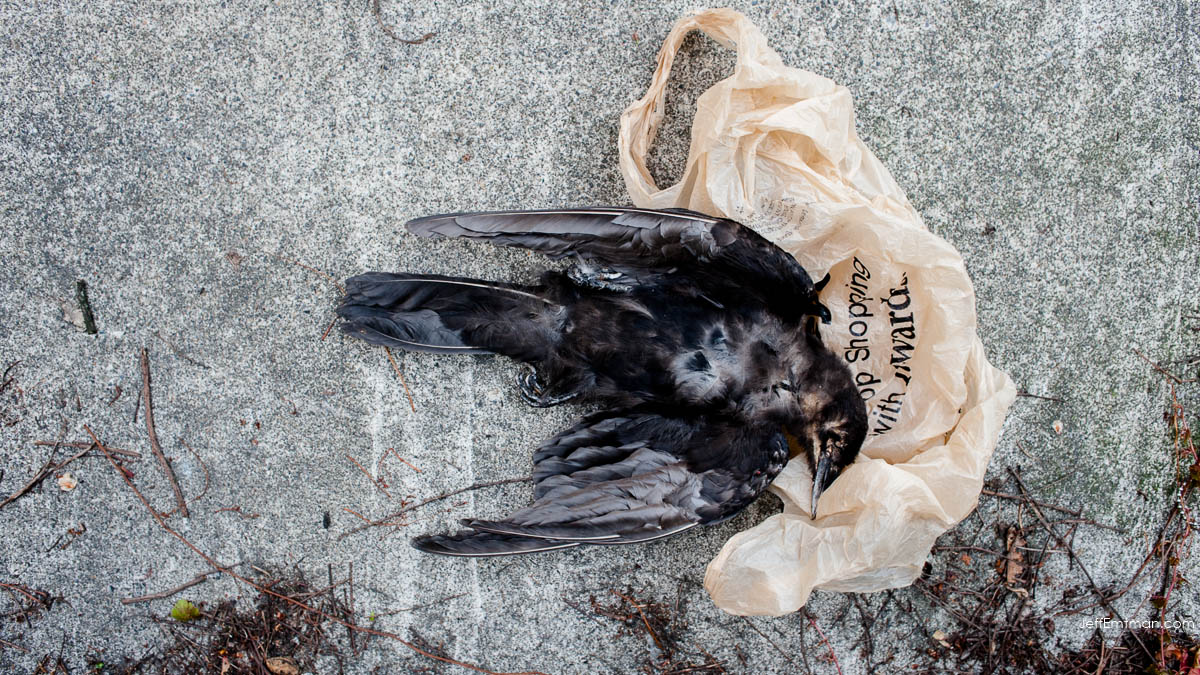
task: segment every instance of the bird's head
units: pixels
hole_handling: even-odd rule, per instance
[[[849,368],[838,356],[821,346],[814,345],[812,359],[805,373],[797,373],[795,394],[800,413],[788,424],[788,431],[807,458],[813,474],[811,513],[815,519],[819,497],[856,458],[866,437],[868,427],[866,407],[854,382]]]

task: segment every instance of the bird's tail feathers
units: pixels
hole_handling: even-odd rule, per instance
[[[371,272],[348,279],[345,298],[337,313],[344,319],[343,331],[371,343],[416,351],[440,353],[499,353],[532,363],[542,357],[559,330],[563,309],[542,296],[539,288],[445,276]]]

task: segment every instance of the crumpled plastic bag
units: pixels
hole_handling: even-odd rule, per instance
[[[832,275],[820,298],[834,318],[822,331],[824,343],[847,360],[868,408],[870,429],[861,457],[821,497],[818,519],[810,520],[811,473],[803,456],[791,460],[771,488],[783,501],[784,511],[731,538],[708,567],[704,584],[719,608],[738,615],[783,615],[803,607],[813,589],[868,592],[909,585],[918,577],[935,539],[970,513],[977,503],[984,474],[1016,390],[1008,375],[988,364],[977,333],[974,292],[960,255],[949,243],[928,231],[888,171],[857,136],[851,95],[846,88],[814,73],[784,65],[754,24],[735,10],[702,10],[680,19],[666,38],[651,85],[644,97],[627,108],[620,120],[619,163],[634,204],[649,208],[685,207],[746,223],[794,255],[814,279]],[[712,86],[698,99],[685,173],[678,184],[658,190],[644,162],[663,114],[664,90],[679,43],[695,29],[738,53],[734,74]]]

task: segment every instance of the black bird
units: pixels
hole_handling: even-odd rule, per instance
[[[791,256],[742,224],[685,210],[660,211],[617,207],[494,212],[433,216],[409,221],[408,231],[423,237],[468,237],[574,260],[565,271],[547,271],[537,285],[520,285],[434,275],[368,273],[349,279],[340,313],[345,332],[374,344],[437,353],[500,353],[528,365],[518,382],[524,400],[541,408],[574,399],[600,401],[612,408],[586,417],[548,441],[534,452],[534,503],[501,521],[464,520],[465,532],[414,539],[415,547],[433,553],[473,556],[534,552],[589,544],[621,544],[653,540],[733,516],[759,496],[784,466],[794,445],[805,453],[814,473],[813,514],[820,495],[858,454],[866,432],[866,410],[845,363],[821,344],[817,321],[830,319],[808,274]]]

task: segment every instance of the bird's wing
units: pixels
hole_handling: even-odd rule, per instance
[[[728,278],[747,288],[757,289],[798,307],[801,312],[822,315],[812,280],[802,266],[791,256],[749,228],[733,221],[684,210],[654,210],[623,207],[588,207],[582,208],[466,213],[431,216],[408,221],[409,231],[424,237],[463,237],[534,250],[556,259],[571,256],[597,261],[627,271],[659,271],[673,268],[687,270],[703,269],[715,279]]]
[[[534,457],[535,503],[500,521],[464,520],[476,533],[429,537],[414,542],[422,550],[453,555],[495,555],[565,547],[574,544],[625,544],[661,538],[703,524],[717,522],[735,514],[759,495],[782,467],[787,455],[787,442],[779,431],[747,430],[728,422],[690,419],[637,410],[599,413],[564,431],[539,449]]]

